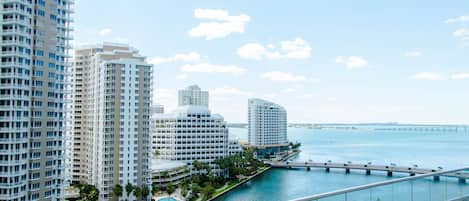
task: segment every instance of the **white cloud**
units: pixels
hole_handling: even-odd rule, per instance
[[[290,40],[280,41],[280,48],[275,48],[275,46],[271,44],[265,46],[261,44],[257,43],[248,43],[238,48],[238,54],[241,58],[248,59],[259,60],[264,59],[306,59],[310,58],[310,53],[312,48],[308,42],[301,38],[295,38],[294,40]]]
[[[237,16],[230,16],[228,11],[219,9],[194,9],[194,15],[197,19],[201,19],[210,20],[209,22],[202,22],[196,27],[190,30],[187,34],[191,37],[203,37],[207,40],[226,37],[232,33],[244,33],[246,24],[250,21],[250,16],[246,14],[241,14]]]
[[[176,79],[180,80],[184,80],[188,78],[188,75],[186,74],[180,74],[176,76]]]
[[[409,51],[404,53],[404,56],[409,57],[418,57],[422,55],[422,54],[421,52],[417,50],[412,50],[414,51]]]
[[[367,66],[368,66],[368,61],[365,59],[361,57],[357,56],[350,56],[348,57],[338,56],[335,61],[336,63],[341,64],[345,64],[348,69],[356,69],[363,68]]]
[[[112,31],[113,30],[109,28],[105,28],[100,30],[99,29],[98,35],[101,36],[105,36],[109,35]]]
[[[149,58],[148,61],[150,63],[157,65],[165,63],[184,62],[197,62],[201,60],[201,56],[199,53],[195,52],[191,52],[189,53],[181,54],[177,54],[171,57],[157,57]]]
[[[459,23],[457,22],[462,23],[469,22],[469,15],[462,15],[464,16],[460,16],[455,18],[451,18],[445,21],[447,23]]]
[[[237,74],[241,74],[247,71],[246,69],[233,65],[216,65],[208,63],[201,63],[199,64],[188,64],[181,67],[181,71],[185,73],[226,73]]]
[[[209,91],[211,95],[251,95],[251,93],[246,91],[241,90],[237,88],[231,87],[225,87],[227,86],[223,87],[211,89]]]
[[[454,80],[460,80],[469,79],[469,73],[456,73],[458,74],[454,74],[450,77]]]
[[[454,32],[453,31],[453,36],[459,38],[461,38],[463,40],[469,40],[469,28],[463,28],[459,29]]]
[[[307,80],[305,76],[300,75],[296,75],[288,72],[272,71],[273,72],[266,72],[261,74],[260,77],[264,79],[267,79],[273,81],[305,81]]]
[[[445,80],[447,79],[445,75],[439,73],[431,72],[422,72],[411,76],[410,78],[412,79],[421,80],[434,81],[441,80]]]

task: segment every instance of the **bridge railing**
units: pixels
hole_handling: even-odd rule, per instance
[[[469,167],[446,171],[441,171],[414,176],[412,176],[384,181],[375,183],[352,187],[335,191],[308,196],[291,200],[292,201],[446,201],[451,200],[469,195],[469,184],[466,184],[466,180],[461,178],[459,181],[445,176],[443,175],[455,175],[469,171]]]

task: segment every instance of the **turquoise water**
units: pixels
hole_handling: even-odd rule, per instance
[[[166,198],[158,199],[158,201],[177,201],[177,200],[171,197]]]
[[[302,152],[293,160],[302,161],[312,160],[321,162],[330,160],[337,162],[345,162],[350,161],[357,163],[389,164],[393,163],[404,166],[411,166],[416,164],[420,167],[431,168],[436,168],[440,166],[446,169],[462,167],[469,167],[469,133],[464,131],[454,132],[447,132],[435,131],[431,132],[417,131],[377,131],[373,127],[354,130],[330,130],[299,128],[289,128],[289,140],[302,142]],[[308,195],[326,192],[343,188],[389,179],[384,173],[374,172],[369,177],[360,171],[354,171],[350,174],[346,175],[343,170],[334,170],[328,173],[320,169],[309,171],[302,169],[274,169],[251,181],[217,200],[236,201],[283,201]],[[415,191],[421,193],[415,195],[414,200],[426,201],[444,197],[447,193],[453,195],[465,193],[469,193],[469,185],[458,184],[455,178],[433,183],[432,179],[414,182]],[[245,129],[230,129],[230,136],[243,140],[247,138]],[[410,184],[400,184],[387,187],[389,192],[410,188]],[[407,200],[403,197],[392,198],[388,197],[380,197],[382,201],[388,200]],[[375,193],[363,192],[363,196],[369,200],[369,194],[377,195],[378,189]],[[343,200],[343,198],[338,198],[330,200]],[[382,195],[388,196],[383,190]],[[406,175],[396,175],[394,178]],[[366,199],[356,199],[357,201]]]

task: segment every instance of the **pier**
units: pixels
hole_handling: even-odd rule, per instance
[[[321,168],[328,172],[332,169],[344,169],[346,174],[349,174],[351,170],[364,170],[367,175],[370,175],[372,171],[386,172],[389,177],[393,176],[393,173],[401,173],[408,174],[412,176],[424,174],[435,173],[439,171],[439,170],[423,168],[388,165],[357,164],[351,163],[334,163],[326,162],[322,163],[316,162],[296,162],[288,161],[284,162],[283,161],[279,162],[265,162],[273,168],[304,168],[309,171],[313,168]],[[465,183],[469,178],[469,172],[465,172],[463,173],[460,172],[456,173],[450,173],[442,175],[435,176],[432,178],[436,181],[440,181],[440,176],[453,177],[458,178],[459,183]]]

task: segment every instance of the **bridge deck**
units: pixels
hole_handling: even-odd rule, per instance
[[[378,171],[382,171],[390,173],[397,173],[420,174],[425,174],[435,172],[438,170],[425,168],[411,167],[398,166],[384,165],[358,164],[350,163],[334,163],[302,162],[293,162],[289,161],[287,162],[267,162],[271,167],[276,168],[315,168],[336,169],[355,170]],[[456,173],[445,174],[444,176],[452,177],[456,177],[465,179],[469,179],[469,172],[460,172]]]

